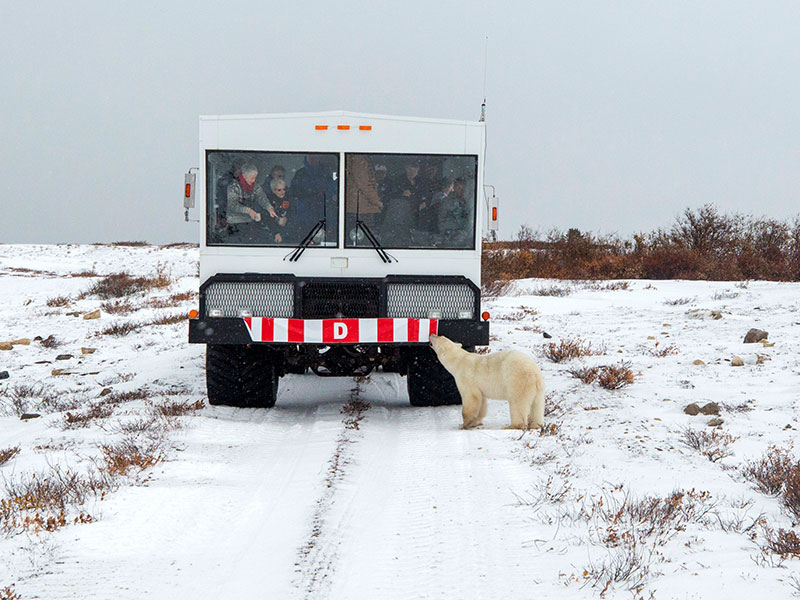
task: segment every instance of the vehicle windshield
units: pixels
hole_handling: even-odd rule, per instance
[[[207,214],[207,244],[211,246],[227,245],[238,246],[298,246],[322,219],[326,224],[311,241],[310,246],[336,246],[338,227],[338,189],[339,155],[334,153],[316,153],[208,151],[206,168]]]
[[[475,211],[477,176],[477,156],[469,155],[376,154],[347,154],[345,158],[345,247],[373,247],[369,232],[373,234],[376,241],[384,248],[445,249],[473,249],[475,245]]]

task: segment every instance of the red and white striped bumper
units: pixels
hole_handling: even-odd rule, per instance
[[[255,342],[311,343],[332,344],[340,343],[351,344],[366,343],[429,342],[429,335],[438,333],[438,319],[380,318],[325,319],[319,320],[254,317],[245,317],[244,321],[251,338]]]

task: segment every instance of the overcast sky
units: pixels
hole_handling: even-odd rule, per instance
[[[97,242],[143,240],[159,243],[198,239],[198,225],[182,222],[182,174],[197,163],[197,115],[334,110],[478,120],[484,87],[484,43],[488,35],[487,183],[495,184],[502,203],[501,237],[512,237],[522,223],[535,229],[570,228],[623,235],[668,226],[682,209],[714,202],[720,209],[788,219],[800,212],[800,11],[799,1],[440,2],[403,0],[390,2],[38,2],[0,1],[0,242]]]

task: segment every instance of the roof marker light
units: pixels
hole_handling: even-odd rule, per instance
[[[339,130],[348,130],[350,129],[350,125],[338,125],[337,128]]]
[[[319,131],[325,130],[329,129],[327,125],[317,125],[316,124],[315,129]]]
[[[364,131],[370,131],[372,130],[372,126],[370,125],[360,125],[359,128],[359,130]]]

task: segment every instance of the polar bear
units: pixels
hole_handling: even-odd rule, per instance
[[[509,429],[542,428],[544,415],[544,380],[540,369],[530,356],[517,351],[503,351],[484,356],[471,353],[463,350],[461,344],[454,342],[443,336],[430,335],[430,343],[443,367],[453,375],[462,399],[463,430],[481,425],[487,411],[487,398],[505,400],[509,402],[511,422]]]

